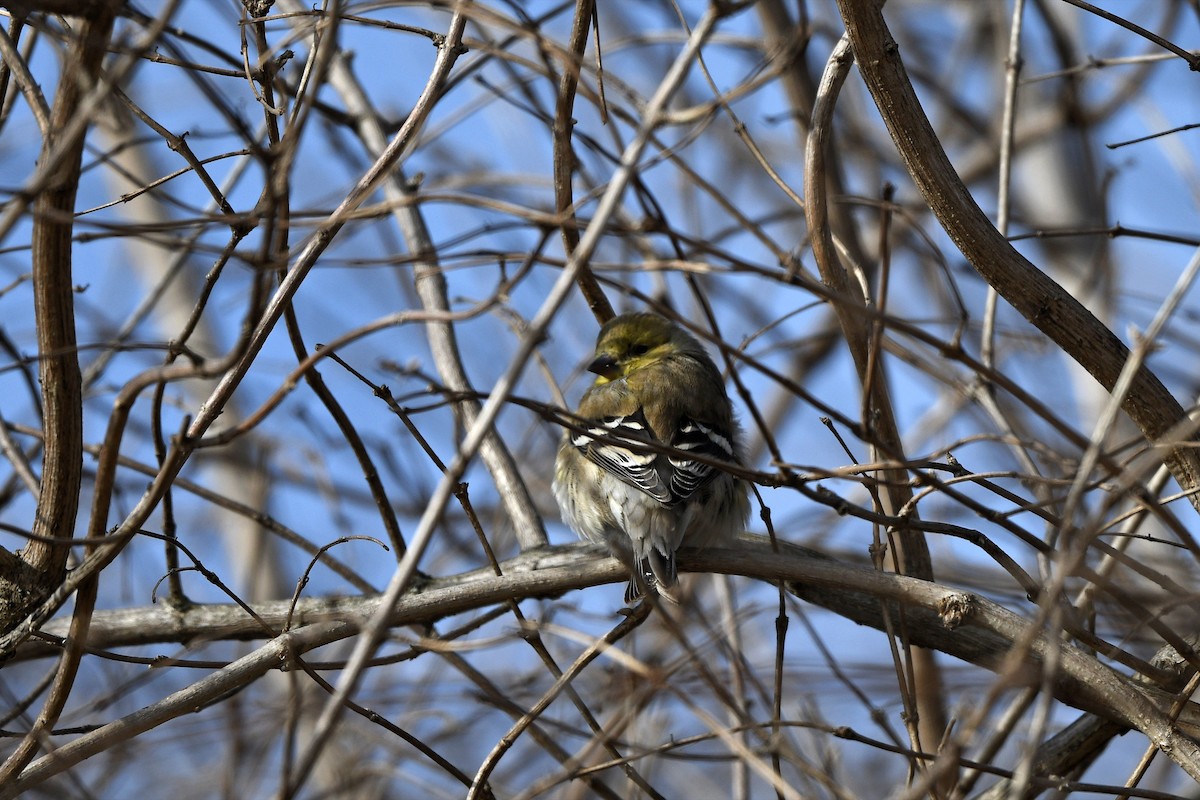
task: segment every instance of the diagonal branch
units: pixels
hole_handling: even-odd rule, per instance
[[[907,169],[931,210],[967,260],[1013,307],[1111,392],[1130,354],[1128,348],[1084,306],[1018,252],[994,227],[957,175],[916,96],[878,3],[839,0],[838,4],[853,47],[856,63]],[[1181,441],[1195,438],[1182,407],[1151,370],[1144,366],[1138,369],[1121,406],[1150,442],[1166,446],[1164,461],[1184,491],[1200,488],[1200,451],[1180,445]],[[1200,510],[1200,494],[1187,495],[1193,506]]]

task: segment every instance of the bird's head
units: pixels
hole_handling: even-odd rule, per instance
[[[595,359],[588,365],[588,370],[598,375],[597,384],[620,379],[639,369],[652,365],[674,355],[704,355],[703,347],[694,337],[676,324],[656,313],[639,312],[620,315],[607,322],[602,328],[598,338]]]

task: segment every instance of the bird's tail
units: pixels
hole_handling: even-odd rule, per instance
[[[670,602],[677,605],[681,602],[677,591],[678,581],[675,557],[673,552],[664,553],[652,547],[647,555],[635,563],[634,572],[626,588],[625,601],[631,604],[644,595],[654,592]]]

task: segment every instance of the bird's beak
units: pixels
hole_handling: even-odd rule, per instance
[[[601,376],[609,381],[619,377],[620,371],[616,360],[611,354],[600,354],[590,363],[587,369],[591,372]]]

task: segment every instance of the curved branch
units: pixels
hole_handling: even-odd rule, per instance
[[[851,279],[836,253],[829,217],[827,152],[832,139],[833,113],[837,96],[852,63],[848,38],[843,37],[830,55],[817,92],[805,154],[805,214],[814,256],[823,282],[831,291],[835,313],[856,367],[864,398],[864,426],[868,429],[874,450],[887,458],[904,461],[904,451],[888,383],[879,358],[879,343],[882,338],[882,321],[864,312],[885,302],[886,296],[869,304],[863,288]],[[911,652],[914,676],[911,714],[916,713],[919,736],[913,744],[924,750],[943,738],[948,721],[943,702],[946,695],[939,667],[929,651],[917,649]],[[924,533],[915,528],[901,527],[896,530],[895,562],[900,573],[927,580],[934,580],[932,561]],[[912,506],[912,486],[904,469],[889,469],[883,472],[880,488],[872,493],[884,514],[895,515]]]
[[[55,150],[62,154],[34,203],[32,242],[34,306],[39,353],[39,377],[42,388],[44,444],[43,473],[32,530],[33,536],[22,557],[36,572],[36,586],[0,586],[5,597],[0,625],[6,632],[31,608],[51,594],[64,577],[76,523],[83,467],[83,395],[76,343],[72,246],[76,195],[78,190],[86,127],[67,130],[91,88],[97,84],[115,20],[115,5],[99,4],[83,24],[66,57],[51,116],[51,128],[42,145],[42,158],[48,162]],[[61,661],[50,692],[32,727],[0,767],[0,784],[8,782],[29,763],[61,714],[77,675],[80,653],[69,647]],[[82,593],[72,623],[72,634],[85,635],[94,598],[93,593]],[[5,583],[17,576],[5,570]]]
[[[1084,306],[1018,252],[994,227],[957,175],[916,96],[878,3],[839,0],[838,4],[862,76],[871,93],[908,172],[941,225],[976,271],[1028,320],[1085,369],[1107,390],[1112,391],[1130,354],[1128,348]],[[1181,406],[1151,370],[1140,366],[1121,406],[1150,442],[1166,446],[1165,462],[1184,491],[1200,488],[1200,451],[1178,444],[1194,439],[1194,429]],[[1200,494],[1187,494],[1194,507],[1200,510]]]

